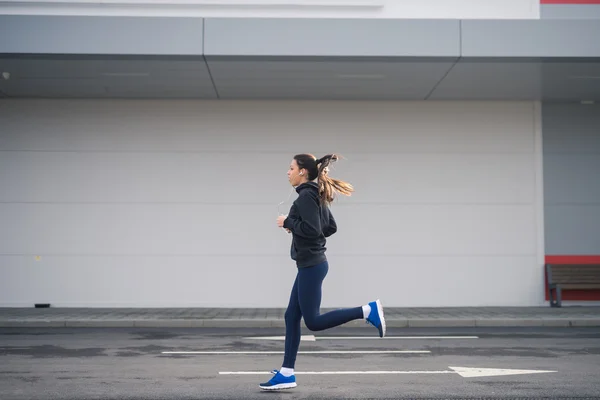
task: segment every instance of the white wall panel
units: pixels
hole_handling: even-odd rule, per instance
[[[73,306],[286,306],[295,268],[289,257],[289,236],[275,226],[277,204],[287,198],[286,207],[293,201],[285,175],[292,154],[307,151],[320,155],[334,151],[346,156],[330,173],[354,183],[357,193],[332,205],[340,230],[328,243],[331,264],[330,277],[326,280],[323,306],[359,305],[377,296],[390,306],[532,305],[542,303],[542,265],[537,265],[538,237],[533,104],[516,102],[273,102],[245,101],[91,101],[1,100],[0,105],[0,188],[0,305],[26,305],[39,302]],[[382,286],[365,288],[364,271],[377,276]]]
[[[416,255],[481,256],[531,255],[535,253],[534,243],[531,239],[535,234],[535,227],[532,215],[533,206],[461,205],[405,205],[399,204],[377,205],[361,205],[341,207],[334,210],[336,218],[340,220],[340,230],[335,247],[331,252],[358,255]]]
[[[163,153],[109,152],[5,151],[0,158],[0,180],[12,190],[0,191],[0,202],[55,202],[110,203],[165,202],[211,204],[267,204],[282,201],[289,194],[285,173],[294,152],[290,151],[282,154],[209,152],[205,153]],[[532,181],[534,172],[530,155],[521,153],[478,154],[468,153],[388,153],[361,153],[354,149],[341,154],[346,158],[332,167],[332,172],[352,181],[357,188],[353,198],[354,202],[412,203],[531,204],[534,188],[528,185]],[[250,172],[239,166],[252,166],[262,181],[273,185],[261,185],[249,177]],[[224,179],[202,179],[204,173],[221,175]],[[230,144],[237,140],[231,136]],[[330,150],[338,147],[332,143]]]
[[[496,306],[500,304],[506,306],[522,306],[526,304],[540,304],[540,292],[532,287],[532,282],[540,279],[539,271],[531,266],[536,263],[534,257],[503,256],[385,256],[371,255],[358,257],[354,256],[331,255],[330,260],[330,272],[324,283],[323,302],[337,306],[360,303],[366,299],[380,297],[382,301],[396,305],[409,307]],[[362,285],[357,282],[357,275],[364,276],[366,270],[372,280],[365,284],[366,280],[361,278]],[[378,277],[378,286],[370,285]],[[511,282],[507,280],[506,276],[512,276]]]
[[[532,132],[533,119],[531,103],[511,102],[376,102],[264,101],[187,101],[54,100],[49,102],[37,100],[13,100],[0,103],[4,130],[11,134],[0,139],[0,150],[107,152],[225,152],[221,161],[231,160],[231,153],[274,153],[279,157],[304,147],[318,153],[327,151],[389,154],[404,153],[531,153],[535,147]]]
[[[275,299],[279,302],[288,297],[295,275],[293,269],[289,267],[289,257],[279,255],[263,256],[246,255],[242,256],[231,255],[204,256],[198,255],[104,255],[91,254],[87,255],[42,255],[38,261],[29,256],[0,256],[0,274],[5,280],[0,281],[2,306],[24,306],[31,307],[34,302],[51,302],[53,306],[78,307],[182,307],[237,307],[265,306]],[[270,286],[263,278],[268,275],[271,280]],[[274,281],[283,283],[273,286]]]
[[[144,204],[128,205],[75,204],[2,204],[0,216],[6,227],[0,233],[0,253],[5,254],[136,254],[164,255],[195,254],[226,254],[245,255],[280,254],[280,240],[274,241],[274,221],[277,215],[275,206]],[[464,254],[482,255],[531,254],[535,252],[531,239],[535,234],[531,206],[417,205],[390,204],[386,205],[359,204],[332,210],[340,221],[339,237],[345,239],[331,251],[358,254]]]
[[[0,216],[9,229],[2,229],[0,236],[0,252],[4,254],[92,254],[99,255],[116,254],[120,255],[133,254],[155,255],[204,254],[216,255],[223,254],[248,255],[267,254],[277,254],[278,250],[273,241],[275,221],[277,214],[276,205],[194,205],[157,203],[153,204],[140,203],[134,204],[16,204],[2,204]]]
[[[173,257],[139,256],[44,256],[37,262],[33,257],[17,256],[0,256],[0,273],[4,276],[9,273],[13,285],[3,284],[2,306],[30,306],[34,302],[50,302],[54,305],[84,307],[136,307],[142,305],[148,307],[176,307],[183,306],[218,307],[286,307],[295,274],[286,257],[185,256]],[[332,307],[358,305],[377,297],[382,299],[385,305],[429,307],[454,306],[519,306],[539,303],[539,294],[529,286],[540,276],[531,266],[535,261],[533,257],[463,256],[391,256],[373,255],[363,256],[335,254],[330,256],[330,272],[323,284],[323,305]],[[370,276],[384,277],[379,286],[365,285],[362,277],[366,270]],[[469,282],[479,283],[465,291],[465,284]],[[507,284],[506,275],[519,277]],[[240,303],[240,296],[245,296],[244,302]]]

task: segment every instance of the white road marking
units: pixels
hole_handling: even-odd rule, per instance
[[[328,350],[326,351],[299,351],[298,354],[408,354],[431,353],[430,351],[422,350],[383,350],[379,351],[375,350],[371,351],[364,351],[360,350],[352,351],[340,351]],[[284,354],[284,351],[163,351],[162,354],[188,354],[211,355],[251,354],[255,355],[268,354]]]
[[[478,336],[387,336],[383,338],[372,336],[328,336],[316,337],[313,335],[301,335],[301,341],[342,340],[383,340],[414,339],[434,340],[437,339],[478,339]],[[258,340],[277,340],[284,341],[286,336],[265,336],[263,337],[246,337],[243,339]]]
[[[413,371],[336,371],[296,371],[295,374],[302,375],[345,375],[368,374],[380,375],[387,374],[448,374],[455,373],[465,378],[478,377],[483,377],[526,374],[549,373],[553,373],[558,371],[542,370],[499,369],[487,368],[455,367],[449,366],[451,370],[429,371],[421,371],[417,370]],[[218,375],[261,375],[272,374],[269,371],[221,371]]]
[[[478,336],[387,336],[383,338],[375,337],[365,337],[361,336],[357,337],[347,337],[339,336],[341,337],[331,336],[317,337],[316,340],[369,340],[403,339],[457,339],[478,339]]]
[[[345,375],[368,374],[447,374],[456,373],[453,371],[445,370],[443,371],[309,371],[303,372],[297,371],[293,372],[298,375]],[[220,375],[258,375],[271,374],[271,372],[251,371],[225,371],[223,372],[219,372]]]
[[[283,341],[285,340],[285,336],[267,336],[263,337],[247,337],[243,339],[262,340],[278,340]],[[314,335],[301,335],[301,341],[315,341],[316,339]]]

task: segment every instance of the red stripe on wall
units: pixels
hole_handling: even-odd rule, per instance
[[[600,4],[600,0],[540,0],[540,4],[564,4],[566,5],[571,4]]]
[[[555,263],[556,264],[600,264],[600,255],[545,255],[545,262],[549,264]]]
[[[600,255],[545,255],[545,262],[548,264],[600,264]],[[580,301],[600,301],[600,291],[596,290],[574,291],[562,290],[562,296],[563,300]],[[544,273],[545,297],[548,302],[549,299],[549,295],[546,272],[544,268]]]

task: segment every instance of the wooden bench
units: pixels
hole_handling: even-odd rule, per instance
[[[547,280],[551,307],[561,307],[562,297],[561,290],[581,290],[600,289],[600,264],[546,264]],[[556,297],[553,296],[553,290],[556,294]]]

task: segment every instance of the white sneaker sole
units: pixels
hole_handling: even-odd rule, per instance
[[[283,383],[275,385],[269,387],[265,387],[259,386],[262,390],[278,390],[295,388],[297,385],[296,381],[291,383]]]
[[[383,309],[381,302],[378,298],[376,301],[377,309],[382,327],[382,334],[383,332],[382,338],[385,337],[386,333],[386,326]]]

